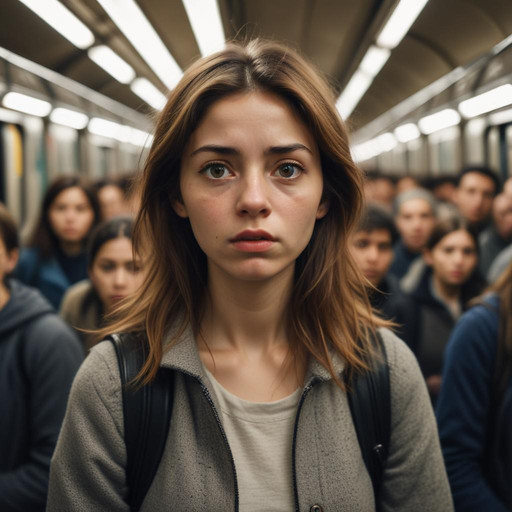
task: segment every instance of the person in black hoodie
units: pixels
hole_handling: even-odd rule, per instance
[[[452,330],[456,322],[466,308],[469,301],[481,293],[486,284],[478,269],[478,240],[476,230],[463,219],[457,216],[438,222],[428,241],[421,260],[413,265],[408,273],[401,282],[402,289],[408,294],[411,303],[410,316],[406,321],[412,334],[409,344],[418,359],[434,404],[441,387],[441,374],[444,350]]]
[[[14,268],[17,262],[19,247],[17,232],[14,221],[4,206],[0,204],[0,511],[5,512],[36,512],[45,510],[48,485],[50,463],[60,430],[72,381],[83,359],[83,352],[75,333],[55,313],[52,307],[38,291],[6,277]]]

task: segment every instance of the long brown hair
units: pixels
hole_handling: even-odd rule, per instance
[[[228,44],[224,50],[195,62],[172,92],[157,122],[154,140],[141,179],[141,209],[137,218],[134,236],[134,250],[152,247],[145,265],[149,269],[145,283],[136,295],[129,299],[114,312],[114,321],[99,331],[100,337],[112,332],[145,331],[149,342],[148,358],[138,378],[139,384],[145,384],[156,376],[164,351],[176,343],[189,324],[197,336],[204,310],[207,278],[207,259],[195,239],[188,219],[179,218],[170,204],[180,198],[180,164],[183,148],[211,105],[227,95],[257,91],[270,92],[283,98],[312,132],[318,144],[324,180],[324,197],[331,201],[327,215],[316,223],[311,240],[297,260],[287,328],[293,353],[312,356],[328,369],[338,384],[342,384],[332,365],[331,346],[343,358],[348,375],[367,369],[366,356],[371,353],[370,332],[377,326],[390,324],[373,316],[366,294],[364,281],[350,255],[348,240],[358,222],[363,203],[363,174],[352,161],[346,129],[335,107],[335,98],[326,81],[296,52],[280,44],[255,40],[243,44]],[[162,340],[170,325],[174,326],[170,342],[164,348]]]

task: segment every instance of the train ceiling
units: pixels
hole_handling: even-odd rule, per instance
[[[360,128],[416,92],[458,67],[467,65],[512,34],[512,10],[510,0],[430,0],[398,46],[393,51],[348,120],[354,128]],[[326,75],[339,93],[346,86],[398,3],[398,0],[217,0],[226,38],[258,36],[281,40],[300,48]],[[0,23],[0,46],[79,82],[134,109],[151,113],[149,106],[131,91],[130,87],[117,81],[89,58],[86,50],[77,48],[18,0],[2,0]],[[138,4],[180,67],[184,69],[201,54],[182,0],[137,0]],[[96,43],[107,45],[131,66],[139,77],[145,77],[165,94],[166,87],[111,19],[97,0],[60,0],[63,4],[93,32]]]

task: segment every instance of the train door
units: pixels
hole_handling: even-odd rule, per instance
[[[23,132],[21,127],[14,124],[0,123],[1,138],[0,141],[2,162],[1,163],[1,171],[0,200],[5,203],[8,209],[20,226],[24,219],[23,172],[24,168],[23,147]]]

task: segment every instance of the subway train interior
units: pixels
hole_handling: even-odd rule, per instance
[[[114,512],[167,510],[341,512],[369,511],[512,512],[512,0],[0,0],[0,512],[87,511]]]

